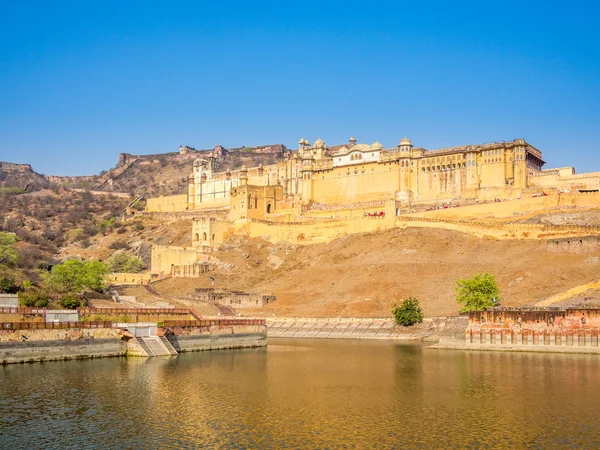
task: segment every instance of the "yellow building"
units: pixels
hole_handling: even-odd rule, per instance
[[[181,195],[148,200],[149,212],[219,209],[230,209],[230,218],[263,218],[281,208],[296,208],[302,205],[349,205],[394,200],[400,205],[424,204],[446,201],[501,199],[515,198],[534,190],[592,191],[600,188],[600,173],[576,174],[572,167],[543,170],[544,161],[541,152],[522,139],[505,142],[430,150],[414,147],[409,139],[402,139],[396,148],[385,148],[378,142],[371,144],[357,144],[353,137],[348,144],[329,147],[319,137],[312,146],[305,138],[300,140],[298,150],[274,164],[236,170],[216,171],[219,165],[216,157],[195,160],[189,179],[187,197]],[[258,193],[257,187],[271,187],[271,191]],[[232,203],[233,193],[237,199]]]

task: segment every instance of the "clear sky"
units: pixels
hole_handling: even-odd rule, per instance
[[[417,146],[431,149],[523,137],[543,152],[549,168],[573,164],[579,172],[600,170],[600,1],[394,1],[390,2],[318,1],[237,2],[231,1],[57,1],[0,0],[0,160],[32,164],[38,172],[60,175],[89,175],[114,166],[121,151],[136,154],[177,151],[180,144],[203,148],[282,143],[294,149],[302,136],[313,141],[319,136],[331,145],[346,142],[352,134],[361,142],[394,146],[406,135]]]

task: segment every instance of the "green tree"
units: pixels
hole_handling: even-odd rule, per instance
[[[457,302],[462,304],[461,312],[477,311],[481,311],[494,306],[500,301],[500,292],[497,286],[495,275],[488,273],[475,274],[472,278],[458,280],[455,288],[457,296]]]
[[[8,233],[0,232],[0,264],[3,264],[11,266],[15,265],[17,263],[19,255],[16,249],[13,247],[16,242],[16,237],[13,233]]]
[[[398,324],[405,326],[410,326],[423,321],[423,314],[419,302],[416,298],[411,297],[403,300],[399,305],[395,304],[393,305],[392,314]]]
[[[74,259],[71,259],[62,264],[53,266],[51,272],[46,275],[46,281],[52,286],[60,292],[67,293],[73,293],[82,292],[87,288],[100,292],[107,288],[107,279],[108,269],[107,264],[99,261],[91,261],[85,262]]]
[[[108,268],[110,272],[125,273],[137,273],[141,271],[145,268],[144,263],[138,258],[134,256],[130,256],[123,252],[115,252],[107,261]]]

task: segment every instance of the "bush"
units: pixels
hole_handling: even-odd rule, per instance
[[[392,314],[398,324],[405,326],[410,326],[423,321],[423,314],[418,301],[416,298],[409,297],[411,298],[404,299],[400,305],[395,304],[392,310]]]
[[[117,250],[129,249],[129,245],[126,242],[119,240],[112,242],[109,246],[110,249]]]
[[[60,304],[63,308],[70,309],[75,309],[79,307],[83,306],[83,304],[82,300],[78,297],[74,295],[66,295],[60,298]]]
[[[481,311],[494,306],[500,301],[500,292],[497,286],[495,276],[489,273],[482,273],[474,275],[471,279],[464,279],[457,281],[455,289],[457,294],[457,302],[462,304],[461,312]]]
[[[20,292],[18,297],[20,302],[22,306],[27,307],[36,307],[43,308],[48,306],[49,302],[47,294],[41,291],[30,291],[26,292]]]
[[[143,262],[139,258],[132,256],[130,256],[123,252],[116,252],[106,261],[109,271],[115,273],[136,273],[142,271],[145,267]]]
[[[19,288],[14,278],[7,276],[0,276],[0,292],[2,293],[6,293],[13,294],[18,292]]]

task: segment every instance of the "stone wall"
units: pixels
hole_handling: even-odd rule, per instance
[[[168,327],[163,329],[164,335],[178,352],[215,350],[260,347],[266,347],[267,343],[267,338],[266,327],[263,325],[235,325],[224,327],[212,327],[208,330],[204,328],[194,327]]]
[[[392,318],[299,318],[267,318],[268,337],[273,338],[315,338],[338,339],[389,339],[412,340],[427,340],[432,341],[462,339],[467,325],[467,317],[437,317],[424,319],[423,323],[408,327],[398,326]]]
[[[572,253],[579,254],[592,253],[600,249],[600,236],[583,236],[583,237],[551,239],[547,241],[547,251],[551,253]]]
[[[105,328],[98,329],[28,330],[10,330],[4,329],[0,330],[0,364],[27,362],[33,362],[118,356],[124,356],[128,350],[125,341],[121,341],[122,333],[119,329]]]
[[[546,351],[600,353],[599,339],[600,329],[600,309],[520,308],[497,308],[487,311],[470,313],[465,342],[467,348],[484,348],[508,350]]]
[[[151,281],[151,273],[112,273],[108,275],[110,285],[140,285],[148,283]]]
[[[153,198],[148,198],[147,201],[146,212],[175,212],[186,211],[188,208],[188,198],[187,194],[180,194],[182,195],[164,196]]]
[[[194,295],[202,301],[211,303],[215,302],[236,308],[260,308],[275,301],[276,297],[272,295],[265,295],[258,293],[252,293],[237,291],[218,290],[211,288],[197,288]]]

